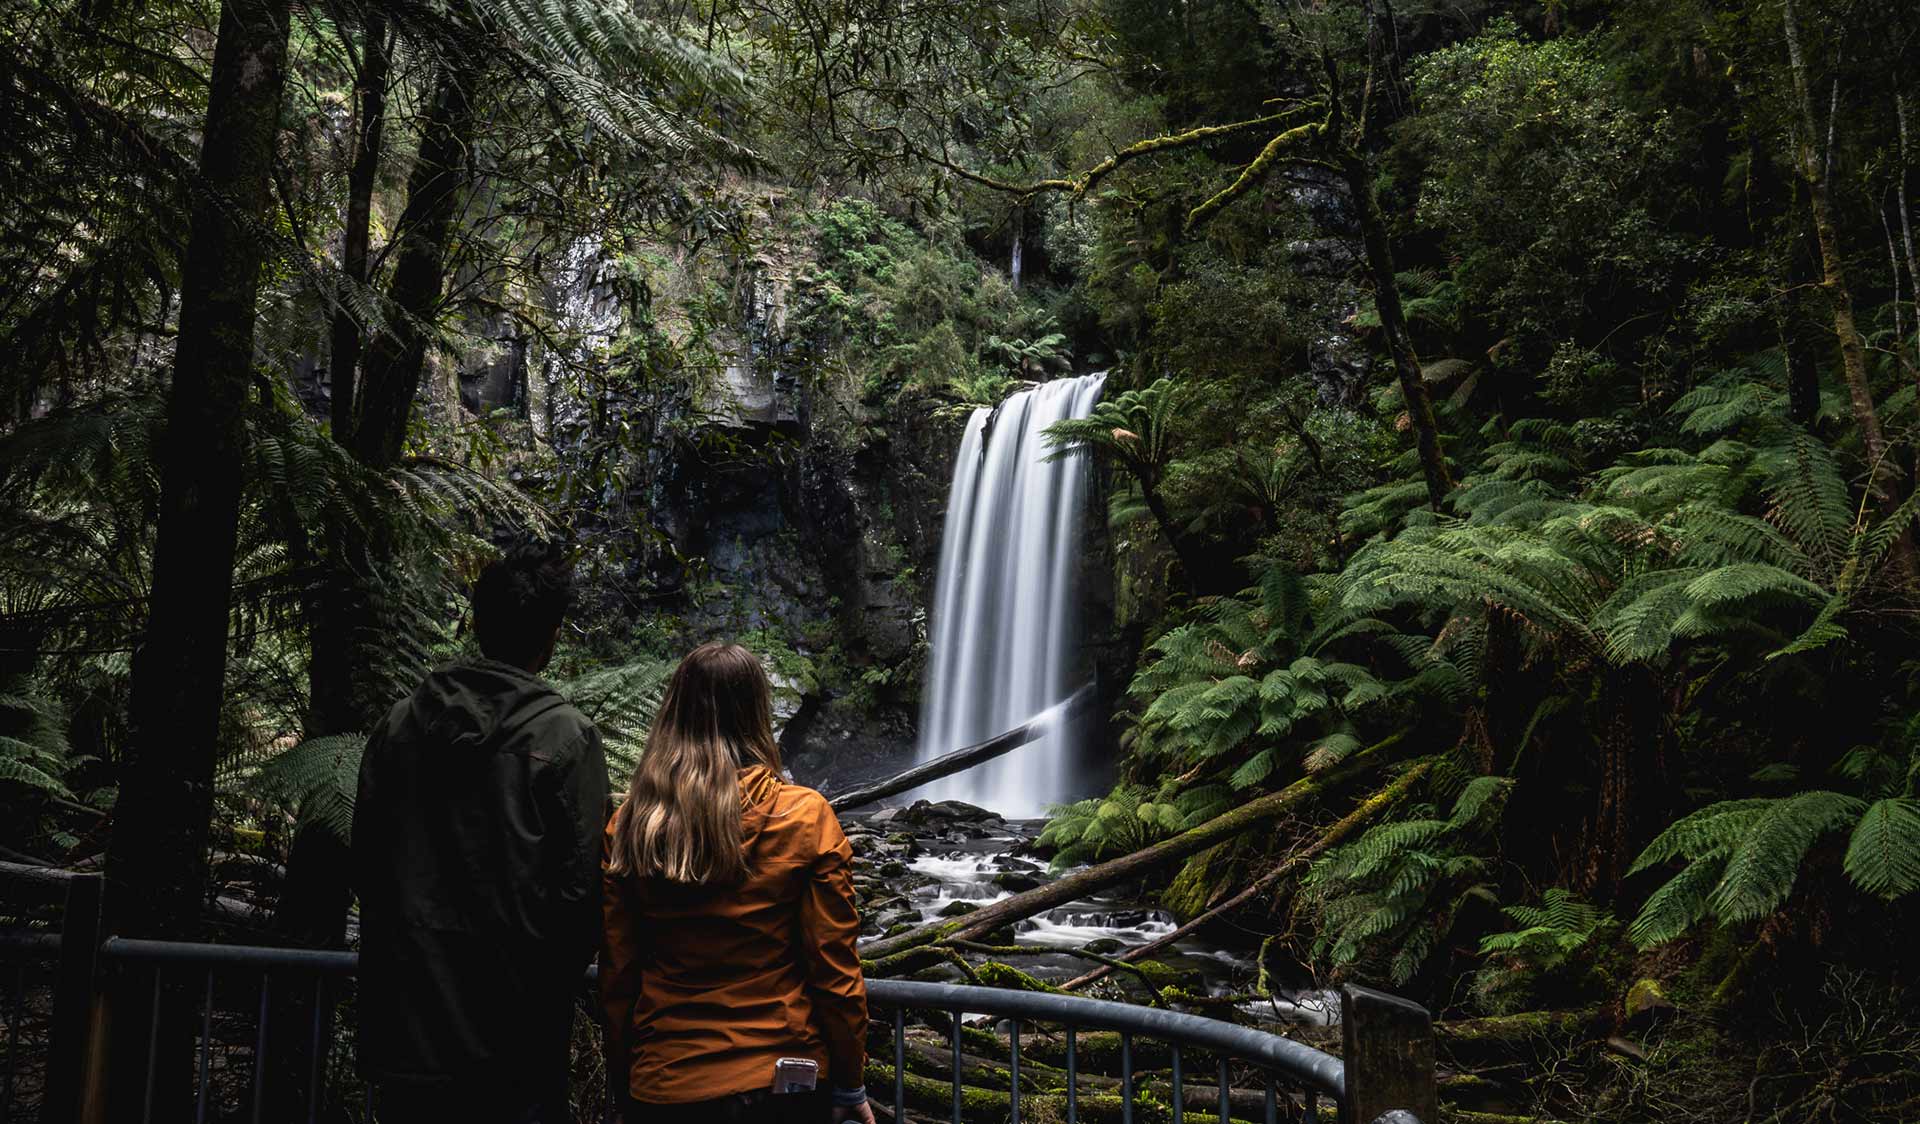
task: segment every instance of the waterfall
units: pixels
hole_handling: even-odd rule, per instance
[[[1086,454],[1078,453],[1051,462],[1043,431],[1057,421],[1088,416],[1098,399],[1105,373],[1048,382],[971,416],[956,460],[944,526],[932,621],[931,652],[918,746],[921,761],[972,744],[1027,721],[1064,698],[1077,684],[1068,681],[1080,639],[1077,625],[1080,516],[1086,490]],[[1048,804],[1068,798],[1075,770],[1068,730],[1056,729],[1010,754],[927,786],[925,796],[965,800],[1010,817],[1038,816]]]

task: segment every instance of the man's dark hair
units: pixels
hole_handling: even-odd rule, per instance
[[[557,543],[523,542],[508,547],[502,557],[486,565],[474,586],[471,599],[475,634],[483,654],[491,659],[527,668],[545,661],[556,629],[568,610],[572,597],[572,567]]]

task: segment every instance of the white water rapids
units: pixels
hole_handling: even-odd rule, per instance
[[[981,741],[1028,721],[1065,697],[1079,642],[1077,624],[1080,518],[1087,488],[1084,452],[1053,459],[1043,431],[1058,420],[1087,417],[1099,399],[1105,373],[1049,382],[1010,397],[996,409],[978,409],[970,417],[957,458],[944,526],[932,621],[931,655],[918,746],[920,761]],[[1074,755],[1066,730],[1056,727],[1035,741],[999,758],[927,786],[922,796],[967,801],[1011,818],[1032,817],[1073,794]]]

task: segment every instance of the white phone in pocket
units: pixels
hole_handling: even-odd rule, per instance
[[[789,1057],[776,1060],[771,1094],[784,1094],[816,1090],[819,1065],[815,1060]]]

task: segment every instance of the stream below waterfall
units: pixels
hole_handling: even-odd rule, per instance
[[[865,943],[925,923],[966,913],[1056,879],[1036,841],[1044,820],[1008,820],[959,801],[919,802],[912,805],[843,815],[843,823],[858,856]],[[1004,961],[1042,981],[1060,984],[1098,965],[1074,951],[1116,956],[1173,932],[1178,922],[1169,912],[1128,895],[1125,886],[1045,911],[1014,926],[1013,941],[1023,952]],[[1247,1022],[1329,1025],[1337,1021],[1337,999],[1310,987],[1259,1000],[1244,998],[1256,989],[1258,940],[1236,947],[1204,934],[1187,936],[1152,958],[1181,974],[1187,991],[1221,999]],[[1224,1009],[1203,1012],[1223,1016]]]

